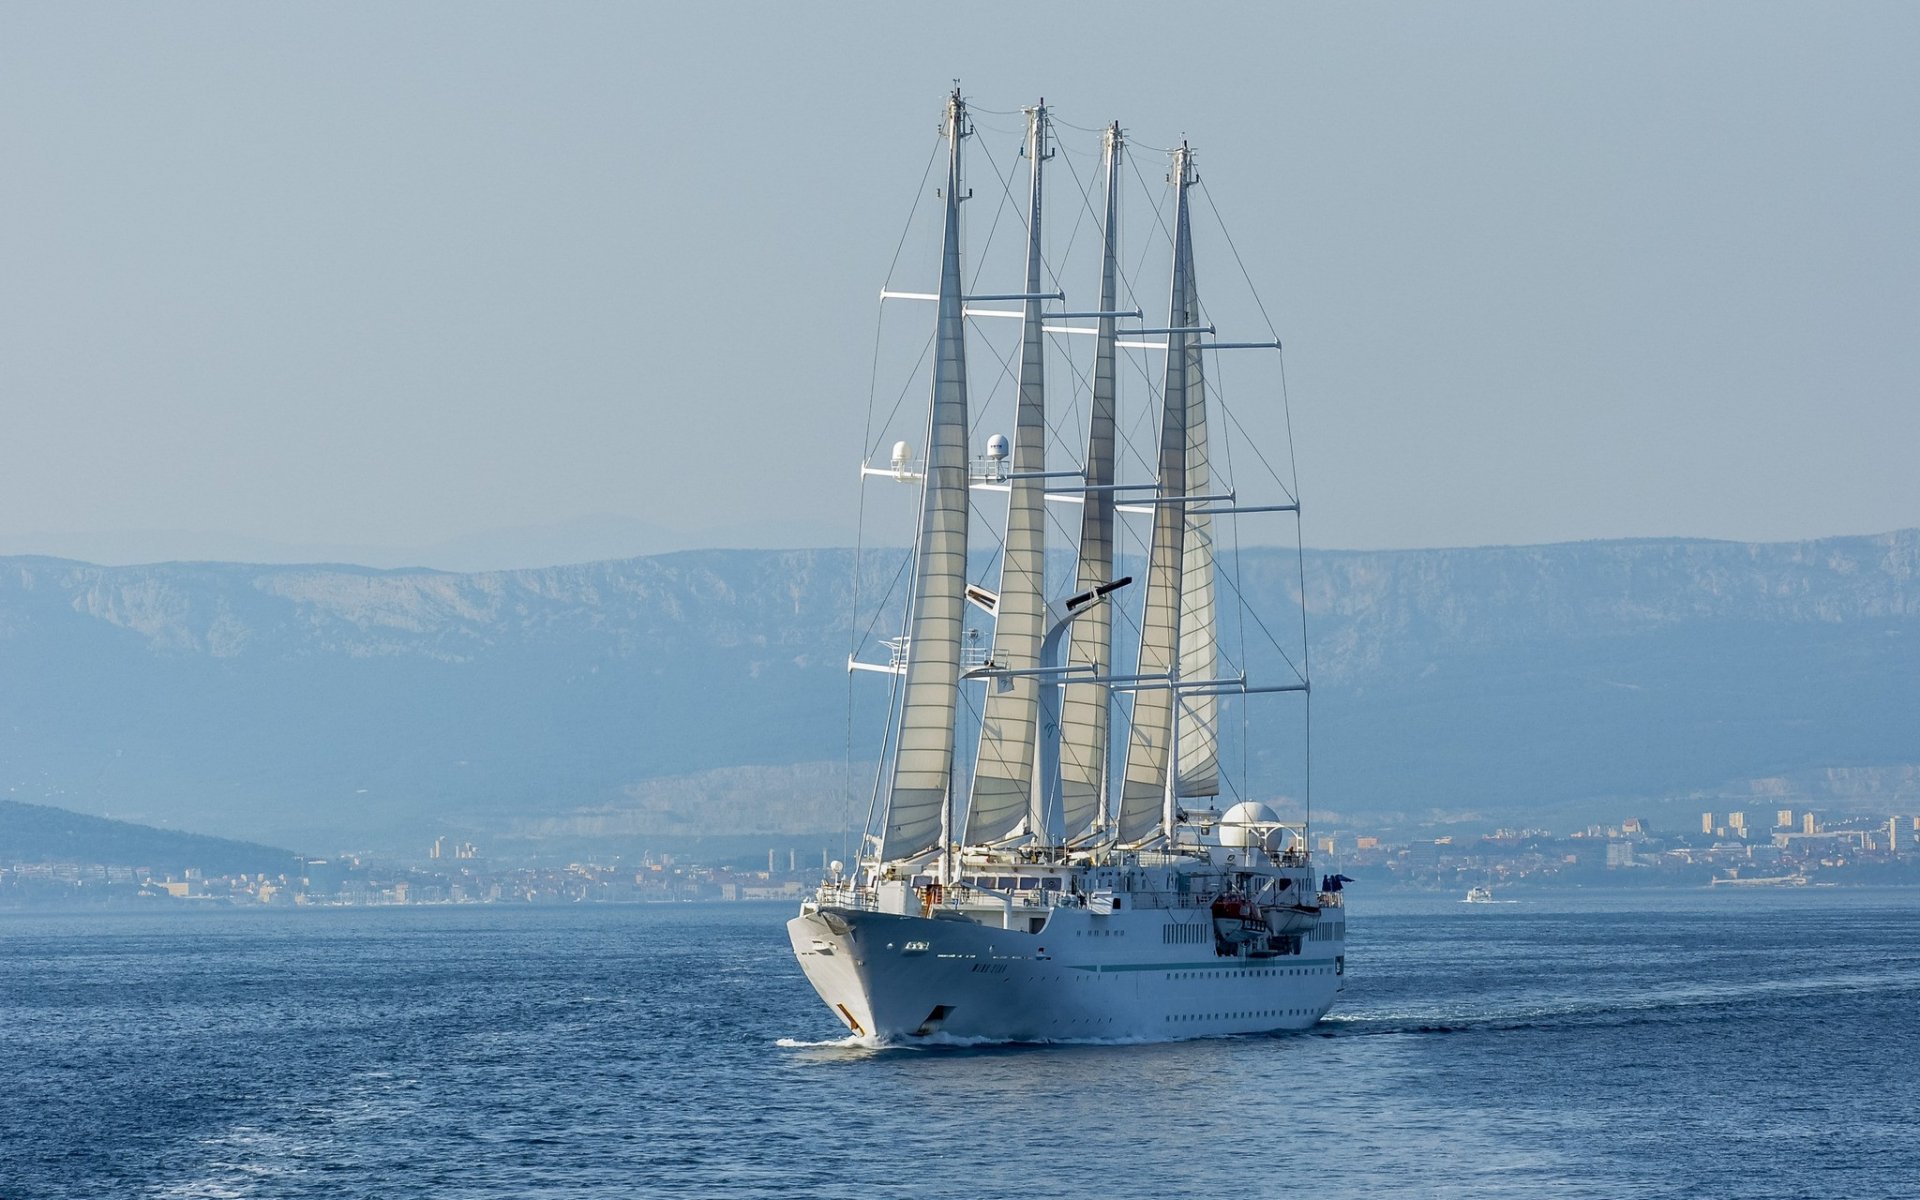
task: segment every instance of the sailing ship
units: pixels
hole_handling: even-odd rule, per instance
[[[1212,468],[1209,362],[1227,351],[1279,352],[1279,341],[1224,341],[1203,315],[1193,255],[1194,152],[1185,144],[1171,150],[1166,225],[1171,264],[1166,324],[1149,328],[1140,308],[1125,308],[1118,250],[1124,133],[1115,121],[1100,134],[1104,197],[1083,189],[1084,208],[1102,207],[1096,302],[1071,313],[1042,256],[1043,172],[1057,137],[1045,102],[1025,110],[1025,287],[991,296],[971,293],[962,252],[963,148],[974,131],[958,88],[946,101],[938,290],[881,295],[933,305],[931,391],[922,456],[903,440],[863,474],[917,485],[920,506],[899,636],[884,641],[884,662],[850,656],[849,670],[886,676],[892,693],[870,821],[852,866],[837,862],[787,926],[801,969],[852,1035],[882,1043],[934,1038],[1010,1041],[1157,1039],[1307,1029],[1327,1013],[1344,984],[1344,877],[1316,876],[1305,821],[1284,822],[1267,803],[1239,797],[1223,762],[1222,704],[1307,702],[1304,639],[1290,676],[1263,681],[1224,664],[1216,522],[1258,512],[1292,520],[1298,554],[1297,488],[1242,501]],[[968,368],[969,319],[1018,318],[1013,439],[996,435],[973,457]],[[1076,466],[1049,471],[1048,340],[1066,332],[1089,336],[1084,452]],[[1117,368],[1126,348],[1160,368],[1146,386],[1159,412],[1147,479],[1120,479]],[[994,492],[1007,497],[997,591],[969,580],[969,521],[976,500]],[[1077,563],[1071,576],[1049,581],[1045,539],[1049,503],[1078,516]],[[1116,568],[1121,518],[1136,515],[1145,563],[1141,587]],[[978,750],[964,775],[960,731],[977,697]],[[992,622],[991,648],[974,645],[970,607]],[[1137,656],[1116,658],[1118,633],[1137,625]]]

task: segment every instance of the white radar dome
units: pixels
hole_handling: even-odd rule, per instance
[[[1243,848],[1260,845],[1263,836],[1252,827],[1256,825],[1278,823],[1278,816],[1266,804],[1250,801],[1244,801],[1234,805],[1223,814],[1220,821],[1220,841],[1223,846]]]
[[[908,442],[902,440],[895,443],[892,449],[892,461],[895,466],[902,466],[911,460],[911,448]]]
[[[996,434],[989,437],[986,446],[986,456],[993,460],[1004,460],[1010,456],[1010,441],[1004,434]]]

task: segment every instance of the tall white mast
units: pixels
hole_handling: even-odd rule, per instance
[[[1138,843],[1170,830],[1175,807],[1172,762],[1179,672],[1188,479],[1189,372],[1198,356],[1197,342],[1184,318],[1193,310],[1187,191],[1190,179],[1190,155],[1184,144],[1173,156],[1176,220],[1157,478],[1138,670],[1145,685],[1135,693],[1115,836],[1120,843]]]
[[[1045,101],[1029,110],[1028,153],[1031,175],[1022,348],[1006,533],[997,606],[993,654],[995,667],[1018,671],[1038,668],[1044,631],[1045,479],[1044,335],[1042,329],[1042,178],[1044,161],[1050,156]],[[966,824],[966,843],[975,844],[1005,839],[1025,820],[1028,832],[1041,836],[1047,832],[1043,801],[1035,783],[1036,720],[1039,683],[1031,674],[991,679],[982,715],[978,756]]]
[[[959,683],[967,553],[968,489],[968,400],[965,356],[959,208],[962,199],[961,144],[968,132],[965,105],[956,87],[948,102],[945,125],[949,144],[942,265],[938,296],[936,347],[920,519],[914,554],[914,579],[907,620],[903,696],[897,747],[878,851],[881,860],[912,857],[940,845],[952,836],[951,787],[954,753],[954,722]]]
[[[1175,285],[1175,306],[1170,316],[1169,362],[1177,351],[1185,360],[1181,374],[1184,393],[1187,450],[1185,484],[1189,497],[1208,494],[1211,482],[1205,380],[1199,330],[1202,324],[1191,241],[1187,188],[1195,179],[1190,151],[1184,145],[1174,156],[1177,177],[1176,270],[1185,268],[1184,286]],[[1218,674],[1219,642],[1216,626],[1215,565],[1211,519],[1203,503],[1178,506],[1184,520],[1179,637],[1179,677],[1191,684],[1214,680]],[[1172,799],[1216,796],[1219,791],[1219,699],[1215,689],[1202,687],[1176,694],[1176,735]]]
[[[1115,445],[1115,312],[1118,300],[1117,242],[1119,173],[1124,140],[1117,120],[1107,128],[1104,139],[1106,188],[1101,276],[1085,480],[1089,488],[1083,507],[1076,590],[1084,592],[1109,582],[1113,574]],[[1063,831],[1068,840],[1083,835],[1102,814],[1108,763],[1111,693],[1105,684],[1070,683],[1066,686],[1061,726],[1061,775]],[[1072,627],[1068,662],[1093,666],[1094,677],[1110,676],[1113,663],[1111,608],[1103,605],[1080,616]]]

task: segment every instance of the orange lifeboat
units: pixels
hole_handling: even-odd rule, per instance
[[[1216,898],[1211,904],[1212,915],[1215,920],[1256,920],[1256,908],[1248,898],[1235,894],[1227,894]]]
[[[1248,897],[1236,894],[1225,894],[1212,901],[1211,910],[1215,934],[1222,947],[1233,947],[1266,935],[1266,927],[1259,921],[1257,908]]]

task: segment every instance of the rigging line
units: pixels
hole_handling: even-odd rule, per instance
[[[1232,544],[1233,573],[1236,580],[1243,576],[1241,549],[1241,513],[1235,512],[1228,515]],[[1234,439],[1223,425],[1219,441],[1225,460],[1227,491],[1235,491],[1235,476],[1232,457]],[[1243,702],[1239,706],[1241,721],[1241,779],[1247,779],[1250,705]],[[1224,397],[1224,366],[1216,361],[1214,371],[1203,375],[1203,384],[1216,393],[1222,412],[1226,409]],[[1247,605],[1242,601],[1236,608],[1241,661],[1238,666],[1243,673],[1251,663],[1246,647],[1245,622]]]
[[[1015,125],[997,122],[972,120],[969,128],[976,131],[983,130],[994,135],[1011,137],[1020,134],[1024,134],[1024,130]],[[976,111],[989,112],[993,110],[975,110],[969,107],[969,117]]]
[[[1086,183],[1074,166],[1071,155],[1061,154],[1082,201],[1075,211],[1074,227],[1070,232],[1066,252],[1059,257],[1070,260],[1073,245],[1077,244],[1079,232],[1084,222],[1090,217],[1096,220]],[[1056,291],[1066,291],[1051,260],[1045,264]],[[1055,148],[1065,149],[1056,138]],[[1054,123],[1050,114],[1049,125]]]
[[[1067,290],[1053,262],[1056,258],[1064,262],[1070,262],[1084,222],[1084,214],[1076,212],[1075,222],[1068,235],[1065,247],[1052,256],[1042,254],[1042,265],[1054,289],[1064,294]],[[1048,225],[1045,236],[1052,238],[1052,226]]]
[[[869,458],[877,447],[873,443],[873,412],[877,395],[877,381],[880,356],[883,340],[886,305],[883,297],[876,313],[875,338],[871,365],[866,428],[863,434],[863,442]],[[886,274],[883,291],[889,289],[906,241],[912,229],[914,212],[921,201],[911,206]],[[933,154],[929,158],[916,192],[916,196],[923,196],[926,183],[944,138],[936,136]],[[911,382],[911,374],[886,421],[890,424]],[[926,351],[923,347],[921,362],[925,361]],[[931,336],[928,345],[933,345]]]
[[[864,573],[866,488],[864,476],[858,483],[856,538],[853,561],[852,600],[852,618],[849,622],[849,661],[856,657],[864,639],[857,629],[858,616],[861,611],[861,586]],[[847,838],[850,831],[852,792],[852,756],[855,709],[854,673],[849,667],[847,675],[846,721],[841,820],[842,846],[841,862],[849,861]],[[870,439],[874,390],[877,380],[880,328],[881,321],[877,319],[873,374],[870,384],[866,439]],[[871,825],[872,805],[871,800],[866,824]],[[866,830],[862,827],[863,849]]]
[[[875,628],[886,614],[887,607],[912,562],[911,553],[903,556],[892,581],[875,610],[872,620],[868,624],[865,630],[861,631],[855,653],[872,639]]]
[[[1116,422],[1116,435],[1131,457],[1133,466],[1146,476],[1157,480],[1157,438],[1159,422],[1154,411],[1160,407],[1158,394],[1152,391],[1149,382],[1149,404],[1140,406],[1130,427],[1120,428]],[[1156,443],[1154,454],[1150,456],[1142,449],[1140,443],[1149,439]]]
[[[1090,192],[1088,181],[1082,179],[1078,171],[1073,165],[1073,158],[1070,154],[1066,156],[1069,173],[1075,182],[1081,198],[1081,214],[1076,220],[1089,217],[1096,221],[1100,219]],[[1050,113],[1049,120],[1050,124],[1057,123]],[[1063,143],[1055,144],[1064,146]]]
[[[1070,428],[1077,439],[1082,426],[1080,409],[1082,394],[1086,392],[1090,405],[1091,379],[1080,368],[1062,342],[1062,335],[1048,335],[1056,358],[1063,361],[1067,372],[1071,377],[1073,386],[1064,389],[1066,402],[1063,412],[1060,406],[1048,406],[1048,428],[1056,444],[1067,442],[1066,429]],[[1078,466],[1084,471],[1085,462],[1077,462]],[[1074,446],[1076,454],[1081,447]]]
[[[1069,158],[1085,160],[1090,163],[1099,161],[1104,151],[1098,147],[1084,146],[1075,139],[1067,138],[1056,138],[1056,147]],[[1050,127],[1063,124],[1054,117],[1050,108],[1049,119]],[[1087,132],[1076,126],[1068,126],[1082,132]],[[1091,132],[1103,133],[1105,129]]]
[[[898,718],[896,713],[902,676],[893,674],[890,678],[887,706],[888,716],[870,794],[868,812],[862,834],[862,850],[859,858],[865,858],[867,837],[875,831],[875,819],[880,807],[880,794],[887,771],[888,754],[892,751]],[[880,830],[881,845],[885,842],[884,830]]]
[[[873,437],[873,420],[877,397],[877,386],[880,355],[883,341],[885,317],[885,304],[883,300],[876,308],[874,341],[870,365],[869,387],[862,441],[863,447],[867,447],[870,457]]]
[[[921,179],[914,192],[916,200],[908,209],[908,217],[896,246],[886,274],[884,287],[891,284],[906,241],[912,229],[914,216],[924,201],[926,186],[934,164],[938,160],[940,148],[945,143],[945,134],[937,134]]]
[[[969,489],[969,507],[971,516],[978,518],[981,525],[986,528],[988,535],[994,539],[996,545],[982,565],[982,572],[991,570],[995,562],[999,561],[1005,549],[1005,538],[997,531],[985,512],[980,508],[979,501],[973,498],[973,491]]]
[[[1050,110],[1050,121],[1082,133],[1097,134],[1105,133],[1105,126],[1093,128],[1077,125],[1053,116]]]
[[[883,290],[890,285],[913,226],[914,216],[925,197],[927,184],[945,138],[936,134],[921,177],[886,272]],[[842,861],[850,858],[845,840],[850,826],[851,768],[855,698],[853,672],[848,670],[847,721],[843,786],[842,827]],[[877,311],[863,444],[867,446],[869,458],[873,451],[873,416],[877,398],[878,370],[884,331],[885,307],[884,300]],[[862,479],[858,499],[853,589],[853,614],[860,613],[861,582],[864,575],[866,488]],[[851,621],[849,631],[849,658],[855,657],[872,630],[905,569],[904,561],[865,634],[859,634]],[[874,785],[862,834],[862,856],[865,850],[865,838],[872,826],[884,759],[884,743],[881,763],[876,766]],[[906,394],[904,386],[886,421],[890,425]],[[930,337],[920,356],[923,363],[934,339]]]
[[[1075,544],[1079,532],[1077,528],[1069,529],[1062,517],[1057,506],[1047,506],[1044,510],[1045,517],[1052,529],[1060,535],[1060,550],[1064,553],[1068,547],[1072,547],[1076,559],[1067,573],[1068,578],[1078,580],[1078,548]]]
[[[1280,354],[1280,378],[1283,414],[1288,443],[1290,467],[1295,493],[1300,489],[1291,415],[1290,395],[1287,382],[1285,357],[1283,350]],[[1301,587],[1303,648],[1305,644],[1305,604],[1303,543],[1304,533],[1299,519],[1300,515],[1296,510],[1296,544],[1302,555],[1302,582]]]
[[[921,368],[926,362],[935,345],[938,333],[937,325],[929,334],[913,367],[909,372],[885,420],[879,427],[884,439],[884,431],[891,428],[910,392],[918,381]],[[879,449],[879,444],[875,442],[867,445],[866,454],[870,460]],[[871,428],[867,436],[873,436]]]
[[[1013,202],[1009,175],[1002,172],[987,140],[981,138],[979,148],[981,157],[986,160],[1000,186],[1000,199],[989,227],[985,243],[980,246],[975,255],[973,277],[969,284],[969,291],[976,290],[1001,219],[1009,204]]]
[[[988,404],[1001,394],[1001,387],[1015,377],[1012,355],[1002,355],[991,340],[977,333],[976,339],[999,363],[1001,370],[988,389],[984,400],[976,405],[970,403],[970,435],[977,438],[981,427],[987,416]],[[971,328],[978,329],[978,318],[969,318]]]
[[[1147,253],[1161,244],[1160,240],[1149,237],[1143,240],[1135,268],[1131,273],[1121,272],[1121,283],[1129,302],[1136,308],[1144,311],[1146,306],[1139,296],[1133,280],[1144,274],[1144,265]],[[1154,221],[1170,249],[1173,236],[1168,228],[1165,209],[1172,203],[1172,188],[1162,188],[1152,210]],[[1147,192],[1153,191],[1140,174],[1137,156],[1129,155],[1126,160],[1141,188]],[[1128,193],[1123,189],[1121,196],[1123,202]]]
[[[1116,435],[1134,459],[1136,465],[1157,478],[1159,416],[1163,408],[1162,384],[1155,379],[1147,364],[1148,351],[1135,349],[1130,352],[1116,349],[1116,404],[1118,400],[1119,382],[1118,363],[1123,360],[1133,372],[1146,392],[1146,403],[1137,406],[1132,425],[1122,428],[1116,420]],[[1150,425],[1144,435],[1153,437],[1154,447],[1151,456],[1142,451],[1135,438],[1143,425]]]
[[[1308,692],[1303,707],[1303,807],[1304,811],[1303,830],[1310,834],[1311,822],[1312,755],[1311,718],[1311,692]]]
[[[1311,731],[1310,641],[1308,636],[1307,591],[1305,585],[1304,558],[1304,528],[1300,513],[1295,510],[1296,554],[1300,600],[1300,622],[1302,641],[1302,662],[1299,671],[1303,682],[1308,684],[1303,720],[1304,762],[1303,803],[1306,815],[1302,825],[1311,828],[1311,786],[1312,780]],[[1299,487],[1296,453],[1293,442],[1290,403],[1285,370],[1284,349],[1281,353],[1281,390],[1288,442],[1290,464],[1294,473],[1295,489]]]
[[[1218,779],[1225,785],[1232,800],[1237,804],[1244,801],[1244,797],[1239,788],[1235,786],[1233,779],[1223,773]],[[1241,709],[1248,707],[1242,703]]]
[[[847,674],[847,688],[846,711],[847,722],[843,763],[843,774],[841,788],[841,811],[840,816],[842,851],[840,858],[843,862],[848,858],[848,840],[851,829],[853,727],[855,708],[853,673],[850,669]]]
[[[1239,581],[1220,578],[1233,591],[1236,598],[1264,634],[1275,651],[1280,654],[1301,682],[1306,683],[1307,679],[1301,667],[1294,662],[1292,657],[1277,640],[1248,602]],[[1304,607],[1304,593],[1301,606]]]
[[[1210,374],[1205,379],[1205,383],[1211,393],[1217,398],[1222,411],[1246,439],[1250,448],[1275,483],[1287,497],[1288,501],[1297,505],[1297,464],[1294,468],[1296,478],[1293,487],[1279,475],[1226,400],[1223,387],[1216,387]],[[1293,452],[1291,429],[1289,424],[1287,441],[1291,458]],[[1223,361],[1216,352],[1215,371],[1221,371]],[[1282,361],[1283,398],[1284,394],[1284,359]]]
[[[1173,190],[1170,185],[1162,190],[1161,200],[1157,201],[1154,210],[1155,221],[1162,235],[1170,246],[1173,240],[1173,234],[1167,223],[1165,210],[1165,206],[1170,203],[1170,194]],[[1155,191],[1140,172],[1138,155],[1127,155],[1126,159],[1143,191],[1150,194]],[[1170,151],[1158,151],[1162,153],[1170,153]]]
[[[1287,497],[1290,503],[1298,504],[1298,496],[1294,487],[1290,487],[1287,480],[1280,476],[1251,437],[1233,409],[1222,396],[1219,401],[1221,410],[1248,441],[1252,451],[1275,483]],[[1289,424],[1288,435],[1289,445],[1291,450],[1291,429]]]
[[[955,795],[953,826],[948,833],[952,841],[964,841],[964,831],[969,814],[971,795],[978,772],[978,751],[973,757],[971,767],[960,767],[967,757],[956,749],[954,756],[956,777],[950,785]],[[979,733],[983,723],[981,707],[975,703],[973,687],[961,686],[958,689],[967,720],[961,724],[960,734],[971,734],[972,741],[979,742]],[[969,802],[963,806],[958,803],[958,796],[966,796]]]
[[[927,183],[945,140],[944,135],[936,135],[921,177],[915,189],[915,202],[908,206],[908,214],[887,269],[883,290],[891,283],[913,226],[914,215],[924,199]],[[853,672],[849,669],[842,820],[843,861],[849,858],[845,840],[850,824],[851,768],[854,707]],[[883,301],[876,316],[874,341],[865,429],[863,437],[870,458],[873,450],[873,413],[877,396],[878,368],[884,328],[885,306]],[[866,491],[863,480],[859,492],[853,589],[853,601],[856,618],[860,610],[860,586],[864,571],[864,546]],[[865,635],[856,634],[850,623],[850,658],[856,655],[873,629],[905,570],[908,559],[904,560]],[[862,858],[866,848],[866,835],[872,828],[884,764],[886,743],[883,738],[881,761],[877,764],[866,818],[862,831]],[[887,420],[890,425],[904,398],[909,382],[897,398]],[[921,355],[921,363],[934,342],[931,336]],[[892,707],[892,691],[890,687],[889,712]]]
[[[1278,342],[1279,336],[1272,320],[1265,307],[1228,229],[1203,181],[1196,181],[1226,241],[1257,308],[1260,312],[1270,335]]]
[[[1040,594],[1043,608],[1045,601],[1045,556],[1044,547],[1041,556],[1040,576],[1036,578],[1032,572],[1021,566],[1015,566],[1019,579],[1033,591]],[[1005,544],[1004,536],[999,539],[1002,578],[1005,579],[1006,561],[1004,556]],[[996,635],[997,633],[997,614],[996,616]]]
[[[1280,476],[1226,399],[1223,387],[1217,386],[1211,374],[1204,377],[1204,382],[1209,392],[1217,401],[1222,412],[1247,441],[1249,447],[1268,474],[1285,495],[1290,503],[1299,504],[1296,492],[1297,478],[1294,486],[1289,486],[1288,481]],[[1222,360],[1216,353],[1215,362],[1215,372],[1223,371]],[[1289,424],[1287,439],[1291,457],[1292,451],[1291,429]],[[1282,366],[1283,392],[1284,397],[1284,360]]]

